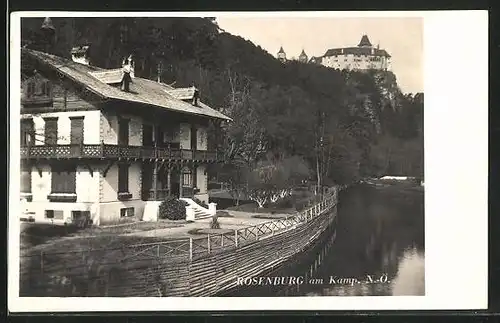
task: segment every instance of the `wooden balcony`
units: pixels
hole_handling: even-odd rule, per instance
[[[215,151],[202,151],[182,149],[175,149],[164,147],[125,146],[105,144],[99,145],[50,145],[28,146],[22,146],[20,150],[21,158],[26,159],[40,159],[44,158],[67,159],[79,159],[84,158],[88,159],[121,158],[148,159],[173,160],[191,160],[203,162],[223,162],[223,155],[219,154]]]

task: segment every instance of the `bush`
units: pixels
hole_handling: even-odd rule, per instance
[[[160,204],[159,209],[159,219],[182,220],[186,220],[186,208],[187,203],[178,199],[174,197],[169,196]]]
[[[193,199],[194,202],[203,207],[207,209],[208,209],[208,204],[206,202],[202,201],[199,199],[195,197]]]

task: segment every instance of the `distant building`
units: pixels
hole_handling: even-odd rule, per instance
[[[277,59],[281,61],[281,62],[285,62],[287,61],[286,57],[286,53],[284,51],[282,47],[280,47],[280,49],[277,54]]]
[[[371,43],[367,35],[363,35],[359,43],[356,47],[348,47],[328,49],[324,55],[320,57],[312,57],[310,62],[320,64],[327,67],[339,69],[356,70],[367,70],[371,69],[380,70],[391,70],[391,57],[386,50],[375,47]]]
[[[299,56],[299,62],[306,63],[308,62],[308,57],[303,49],[301,53]]]

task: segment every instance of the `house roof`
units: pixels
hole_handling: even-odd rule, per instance
[[[391,57],[387,52],[386,50],[376,48],[358,47],[347,47],[345,48],[335,48],[327,50],[327,51],[324,55],[324,57],[326,57],[338,55],[346,55],[351,54],[356,55],[377,56],[381,56],[390,58]],[[373,50],[373,55],[372,52],[372,48]]]
[[[194,87],[189,87],[187,88],[181,88],[169,89],[165,90],[168,94],[180,100],[190,100],[194,98],[195,92],[198,90]]]
[[[109,70],[83,64],[77,63],[71,60],[34,50],[23,48],[21,53],[26,54],[56,70],[95,93],[105,98],[138,103],[155,106],[176,112],[202,116],[226,120],[232,120],[232,119],[201,102],[196,106],[183,101],[168,93],[168,91],[176,90],[174,88],[165,84],[142,78],[134,77],[130,85],[130,91],[126,92],[109,84],[117,82],[118,78],[123,76],[121,69]]]
[[[123,69],[119,68],[121,69],[116,69],[103,71],[87,72],[91,75],[96,78],[100,81],[106,84],[116,84],[121,82],[123,78],[124,74],[124,73]]]
[[[361,39],[359,44],[358,45],[359,47],[366,46],[371,47],[372,45],[370,41],[369,40],[367,35],[363,35]]]

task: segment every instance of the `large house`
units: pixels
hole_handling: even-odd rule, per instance
[[[95,225],[120,222],[123,217],[141,217],[147,201],[158,201],[169,195],[180,197],[195,197],[208,203],[207,182],[207,164],[223,161],[223,155],[208,150],[207,128],[210,122],[225,122],[231,119],[199,101],[199,92],[195,87],[175,88],[162,83],[134,76],[134,63],[132,57],[125,58],[122,68],[112,69],[103,69],[89,64],[88,45],[72,49],[72,60],[31,49],[22,48],[21,151],[21,196],[35,221],[64,224],[82,216],[90,217]]]

